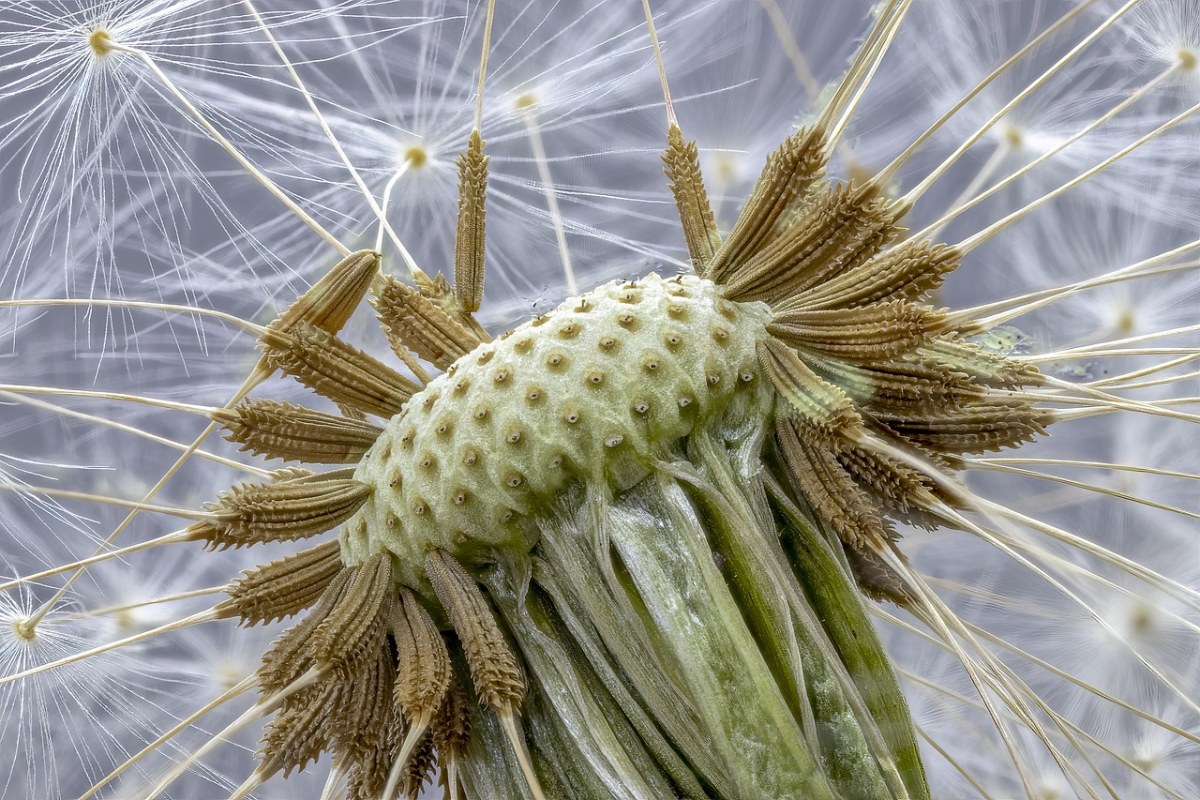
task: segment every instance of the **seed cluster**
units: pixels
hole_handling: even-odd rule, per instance
[[[324,474],[288,467],[263,484],[237,486],[220,497],[186,534],[220,548],[309,537],[341,525],[340,537],[252,571],[233,583],[216,614],[255,624],[313,609],[266,652],[258,677],[267,704],[280,709],[268,730],[257,779],[300,767],[329,751],[355,797],[413,796],[436,761],[455,789],[458,766],[470,757],[471,693],[496,716],[535,798],[542,796],[518,721],[529,682],[491,601],[475,583],[481,565],[530,552],[547,532],[545,516],[574,481],[618,497],[665,463],[687,457],[688,436],[712,437],[734,422],[753,421],[795,495],[839,540],[862,591],[906,605],[913,595],[885,557],[896,542],[892,519],[946,522],[957,499],[942,480],[965,454],[1011,446],[1043,432],[1049,418],[1018,390],[1039,380],[1036,371],[975,347],[966,328],[924,302],[960,258],[954,247],[900,240],[905,208],[871,184],[828,184],[824,133],[816,128],[795,133],[772,156],[733,230],[722,240],[703,194],[696,149],[673,130],[665,159],[696,274],[604,285],[493,340],[471,315],[483,292],[482,253],[472,244],[456,259],[457,284],[418,274],[415,287],[376,275],[377,253],[353,253],[264,331],[259,374],[282,371],[340,406],[342,417],[272,401],[252,400],[213,413],[232,441],[267,457],[347,467]],[[341,340],[337,333],[370,286],[382,330],[415,381]],[[482,242],[486,160],[479,140],[463,164],[463,241]],[[431,380],[418,359],[445,371]],[[368,414],[388,420],[382,428],[364,420]]]

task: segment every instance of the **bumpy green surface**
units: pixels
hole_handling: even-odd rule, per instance
[[[761,303],[729,303],[711,282],[692,276],[665,279],[653,274],[637,282],[606,284],[474,350],[433,381],[396,416],[356,470],[355,478],[374,486],[373,496],[346,525],[342,535],[343,559],[353,565],[382,548],[395,554],[399,582],[419,587],[425,550],[432,543],[469,562],[496,547],[529,549],[535,535],[524,520],[572,480],[603,481],[617,491],[644,477],[654,456],[689,433],[695,425],[723,412],[737,392],[761,391],[755,344],[765,337],[770,311]]]

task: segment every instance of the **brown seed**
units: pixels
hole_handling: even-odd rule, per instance
[[[503,635],[487,601],[473,579],[451,555],[437,548],[430,548],[425,561],[426,573],[462,644],[476,692],[482,702],[498,710],[519,708],[524,695],[524,680],[514,655]]]

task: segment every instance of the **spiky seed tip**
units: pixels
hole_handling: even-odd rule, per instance
[[[343,404],[380,417],[389,418],[400,412],[404,403],[420,390],[419,386],[376,359],[324,330],[305,321],[299,321],[286,332],[273,327],[262,337],[264,356],[270,366],[294,378],[307,387],[338,404]]]
[[[471,576],[449,553],[437,548],[430,548],[425,559],[426,573],[462,644],[476,693],[483,703],[498,711],[520,708],[524,695],[524,679],[515,656],[504,637],[486,599]]]
[[[408,351],[444,370],[479,345],[482,340],[479,335],[422,290],[407,286],[393,277],[386,276],[371,303],[391,346],[397,353]]]
[[[266,484],[241,484],[220,495],[217,501],[209,505],[210,518],[188,527],[192,539],[204,541],[212,548],[242,547],[261,543],[288,541],[305,538],[327,531],[349,518],[365,503],[372,490],[370,485],[349,478],[322,479],[301,478]]]
[[[337,334],[358,307],[378,272],[380,253],[370,250],[361,250],[348,255],[299,298],[270,325],[270,329],[283,333],[291,332],[297,324],[303,322],[321,329],[329,334]]]
[[[864,429],[862,420],[849,397],[838,387],[818,377],[789,346],[774,338],[767,338],[758,344],[758,357],[777,392],[787,403],[785,414],[801,420],[805,428],[818,434],[822,442],[828,445],[846,447],[850,443],[861,439]]]
[[[819,517],[829,525],[848,549],[866,551],[879,550],[895,537],[881,516],[871,497],[858,486],[829,450],[809,443],[810,439],[803,435],[794,421],[784,418],[776,418],[776,439],[789,477],[794,487],[807,501]]]
[[[216,606],[219,614],[239,617],[243,624],[250,625],[272,622],[299,612],[316,602],[343,566],[337,540],[330,541],[243,572],[243,577],[234,582],[227,590],[229,597]]]
[[[346,592],[357,570],[344,568],[337,573],[323,592],[317,605],[305,618],[282,633],[264,653],[257,674],[259,684],[262,688],[262,696],[267,697],[282,690],[302,675],[313,664],[309,649],[310,639],[319,625],[326,620]]]
[[[431,722],[443,704],[450,685],[452,674],[448,650],[441,634],[428,612],[410,590],[401,587],[398,601],[392,608],[390,620],[397,651],[397,677],[395,687],[395,702],[411,725],[426,726]]]
[[[252,398],[230,409],[218,409],[211,417],[226,428],[226,440],[242,445],[241,451],[273,458],[311,463],[344,464],[358,462],[379,436],[383,429],[364,421],[320,412],[284,402]]]
[[[281,771],[286,779],[294,770],[303,769],[331,747],[329,721],[337,713],[337,703],[340,687],[335,681],[323,680],[289,697],[284,708],[268,725],[259,754],[261,760],[258,771],[265,779]]]
[[[678,125],[671,123],[668,129],[668,144],[663,156],[664,171],[675,199],[691,261],[697,274],[704,276],[711,260],[721,245],[721,241],[702,178],[697,149],[694,141],[686,141]]]
[[[816,193],[799,211],[797,219],[786,226],[775,236],[764,240],[759,248],[742,260],[732,265],[725,283],[727,298],[740,301],[763,300],[775,307],[793,300],[838,275],[868,262],[879,254],[901,231],[897,224],[899,210],[894,203],[878,196],[877,190],[871,186],[857,187],[841,184]]]
[[[483,154],[484,143],[478,130],[472,130],[466,151],[458,158],[459,186],[459,201],[455,248],[455,264],[454,287],[458,302],[463,312],[472,313],[479,309],[484,289],[486,210],[485,205],[489,158]]]
[[[344,677],[352,673],[381,646],[386,632],[386,618],[391,589],[391,556],[384,551],[370,557],[353,569],[355,574],[345,593],[313,633],[309,646],[311,656],[316,665],[332,667],[334,673]]]
[[[787,222],[809,190],[823,175],[828,157],[825,146],[825,132],[819,128],[800,129],[787,138],[768,159],[728,238],[714,257],[709,278],[725,284],[737,265],[762,248],[765,243],[778,234],[781,223]]]

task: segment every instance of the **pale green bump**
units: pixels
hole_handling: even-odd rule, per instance
[[[618,491],[644,478],[657,454],[690,433],[694,426],[723,412],[746,383],[760,384],[755,346],[765,336],[770,313],[765,304],[727,302],[714,283],[691,275],[667,279],[652,275],[633,283],[608,283],[472,351],[420,392],[395,416],[356,470],[355,478],[375,487],[372,498],[346,525],[342,537],[343,559],[352,565],[383,548],[395,554],[401,584],[421,586],[420,565],[429,544],[442,548],[467,561],[492,548],[530,549],[536,537],[524,518],[548,504],[571,481],[603,482]]]

